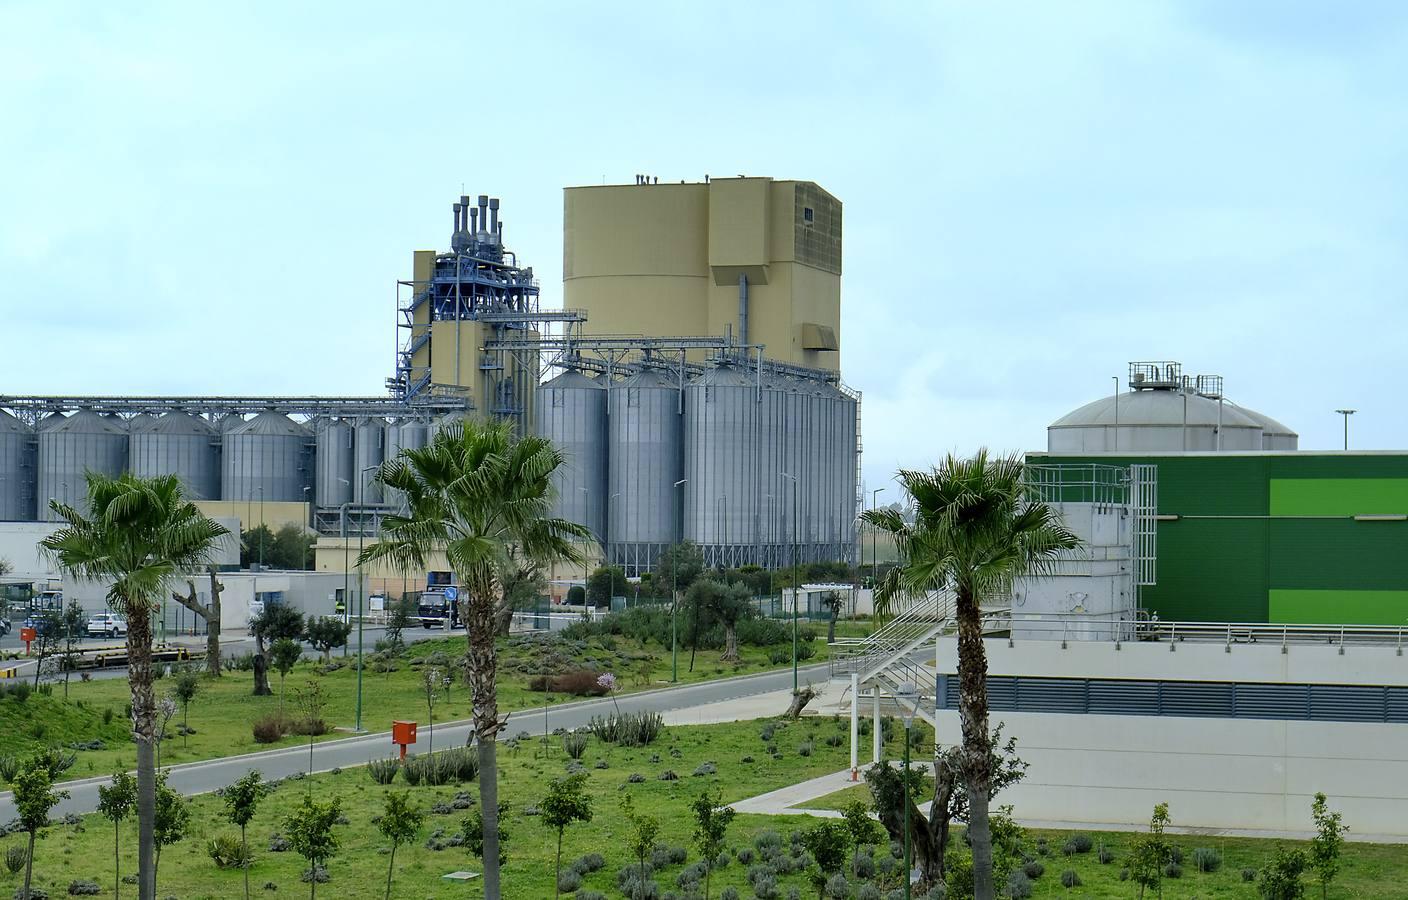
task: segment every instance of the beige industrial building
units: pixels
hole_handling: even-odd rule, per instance
[[[731,336],[741,344],[764,344],[767,359],[837,372],[840,367],[840,280],[842,272],[842,204],[813,182],[741,177],[694,183],[663,184],[640,178],[638,184],[568,187],[564,197],[564,307],[585,313],[590,335]]]

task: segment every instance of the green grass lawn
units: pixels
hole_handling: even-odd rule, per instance
[[[127,720],[130,689],[125,678],[83,682],[74,677],[66,701],[61,684],[55,684],[51,695],[32,694],[22,702],[10,696],[0,700],[0,752],[20,755],[46,745],[102,740],[105,749],[80,751],[71,778],[83,778],[135,767],[135,753]],[[532,675],[542,671],[546,656],[562,666],[616,672],[623,693],[666,686],[671,674],[670,648],[617,637],[595,637],[575,645],[556,640],[547,645],[520,637],[501,642],[499,697],[500,709],[511,711],[543,706],[545,694],[527,689]],[[252,672],[226,672],[219,679],[205,680],[189,712],[189,726],[196,732],[184,739],[175,735],[183,714],[177,711],[160,752],[163,766],[294,745],[307,740],[293,735],[273,744],[257,744],[250,723],[280,708],[280,681],[276,672],[269,676],[274,696],[252,696]],[[463,635],[427,639],[411,644],[389,673],[375,672],[370,661],[363,679],[363,726],[373,731],[388,730],[394,718],[427,722],[427,713],[419,658],[450,672],[455,657],[465,652]],[[351,727],[354,721],[356,689],[355,655],[339,670],[319,675],[314,661],[301,662],[285,680],[285,705],[293,712],[293,690],[315,679],[328,697],[324,718],[333,727]],[[679,681],[684,684],[787,667],[791,661],[769,662],[769,648],[743,646],[737,663],[719,663],[717,650],[700,650],[692,662],[686,649],[679,654]],[[435,722],[469,719],[471,713],[468,690],[458,679],[435,702]],[[828,651],[823,633],[809,644],[817,653],[808,663],[823,661]],[[546,700],[558,705],[581,698],[551,693]],[[172,679],[157,680],[158,698],[172,690]],[[346,736],[336,732],[322,739]],[[334,662],[345,659],[335,652]]]

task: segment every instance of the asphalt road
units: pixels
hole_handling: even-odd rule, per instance
[[[560,727],[570,729],[585,726],[593,715],[603,715],[618,707],[623,712],[648,710],[661,711],[682,709],[792,688],[792,670],[782,669],[770,672],[623,695],[614,700],[604,698],[551,706],[546,711],[541,707],[511,714],[499,739],[508,739],[524,731],[536,736]],[[259,769],[266,779],[278,779],[310,770],[310,752],[308,746],[284,748],[168,767],[168,785],[186,795],[208,793],[234,782],[252,769]],[[363,765],[373,758],[391,756],[396,750],[387,731],[317,743],[311,750],[311,770],[316,773],[336,768]],[[98,785],[109,783],[109,775],[60,784],[71,796],[56,807],[51,817],[96,811]],[[467,744],[471,727],[468,722],[453,722],[433,727],[433,744],[442,748]],[[0,823],[16,817],[11,792],[0,793]],[[800,668],[803,680],[825,680],[825,663]],[[428,750],[432,736],[422,722],[415,750]]]

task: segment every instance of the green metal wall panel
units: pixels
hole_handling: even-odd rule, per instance
[[[1408,478],[1273,478],[1270,482],[1270,513],[1275,516],[1351,516],[1367,514],[1408,514]]]
[[[1384,591],[1362,590],[1274,590],[1270,592],[1270,621],[1281,623],[1335,624],[1375,624],[1401,626],[1408,618],[1408,590]]]

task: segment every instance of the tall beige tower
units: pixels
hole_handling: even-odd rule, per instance
[[[564,305],[587,313],[587,333],[664,336],[731,335],[741,343],[765,344],[767,358],[836,372],[840,366],[840,281],[842,270],[842,204],[813,182],[741,177],[697,183],[613,185],[566,187],[564,203]]]

